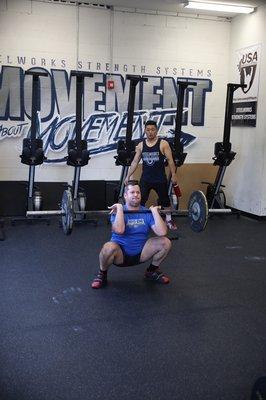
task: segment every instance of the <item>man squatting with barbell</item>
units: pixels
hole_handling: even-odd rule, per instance
[[[99,289],[107,284],[107,271],[112,264],[122,267],[137,265],[145,262],[151,259],[151,263],[145,273],[145,278],[149,280],[163,284],[169,284],[169,278],[159,269],[162,262],[166,257],[171,247],[171,241],[166,237],[167,231],[167,227],[159,212],[159,206],[152,206],[149,208],[150,212],[144,213],[138,213],[138,211],[149,210],[141,204],[141,196],[140,187],[137,181],[129,181],[125,186],[124,197],[125,201],[125,205],[117,203],[109,207],[111,212],[112,235],[110,240],[103,245],[99,255],[99,261],[100,267],[98,272],[91,285],[95,289]],[[149,233],[152,229],[156,236],[148,238]],[[124,210],[135,211],[131,214],[125,214]]]

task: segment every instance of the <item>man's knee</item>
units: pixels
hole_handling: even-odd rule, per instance
[[[103,246],[100,253],[106,257],[108,257],[116,254],[118,250],[118,245],[116,243],[112,242],[106,242]]]
[[[161,245],[161,249],[165,249],[163,250],[168,251],[171,249],[172,244],[169,238],[166,237],[162,237],[160,242],[162,243],[160,243]]]

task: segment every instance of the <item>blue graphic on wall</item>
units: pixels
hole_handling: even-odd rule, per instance
[[[129,83],[121,74],[111,75],[114,82],[114,90],[107,90],[107,75],[102,73],[95,73],[92,78],[86,78],[84,84],[82,138],[87,141],[91,157],[115,151],[118,140],[125,138],[126,132]],[[46,70],[42,68],[31,68],[35,70],[48,72],[48,77],[40,77],[40,136],[43,140],[45,153],[48,163],[56,163],[65,162],[68,140],[75,139],[75,92],[76,86],[75,77],[70,77],[66,70]],[[147,119],[154,119],[157,123],[160,137],[171,140],[174,136],[174,130],[178,89],[177,80],[188,80],[184,77],[179,78],[147,76],[149,82],[140,82],[137,87],[132,137],[136,142],[144,138],[143,127]],[[22,145],[22,138],[30,136],[31,116],[31,96],[32,80],[31,76],[25,75],[21,67],[3,66],[0,75],[0,140],[19,138]],[[181,141],[185,148],[195,142],[196,137],[190,133],[184,131],[188,121],[188,113],[189,97],[191,98],[190,123],[195,126],[204,126],[206,93],[212,91],[212,81],[208,79],[197,79],[192,80],[197,82],[197,86],[189,87],[185,94]]]

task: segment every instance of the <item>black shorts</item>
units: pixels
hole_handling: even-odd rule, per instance
[[[122,264],[113,264],[119,267],[127,267],[137,265],[143,263],[140,260],[141,253],[131,256],[126,254],[121,246],[119,245],[122,251],[124,259]]]
[[[141,205],[145,205],[148,199],[150,191],[153,189],[156,193],[158,195],[159,205],[163,207],[169,207],[170,205],[170,201],[168,193],[168,186],[167,181],[160,183],[147,182],[141,179],[140,181],[141,195]]]

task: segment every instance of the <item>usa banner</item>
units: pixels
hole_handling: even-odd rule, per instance
[[[243,126],[256,127],[257,113],[257,107],[259,84],[259,79],[261,56],[261,45],[257,44],[246,48],[240,49],[236,51],[236,69],[235,71],[236,81],[246,85],[246,88],[241,88],[236,91],[233,103],[232,118],[232,126]]]

